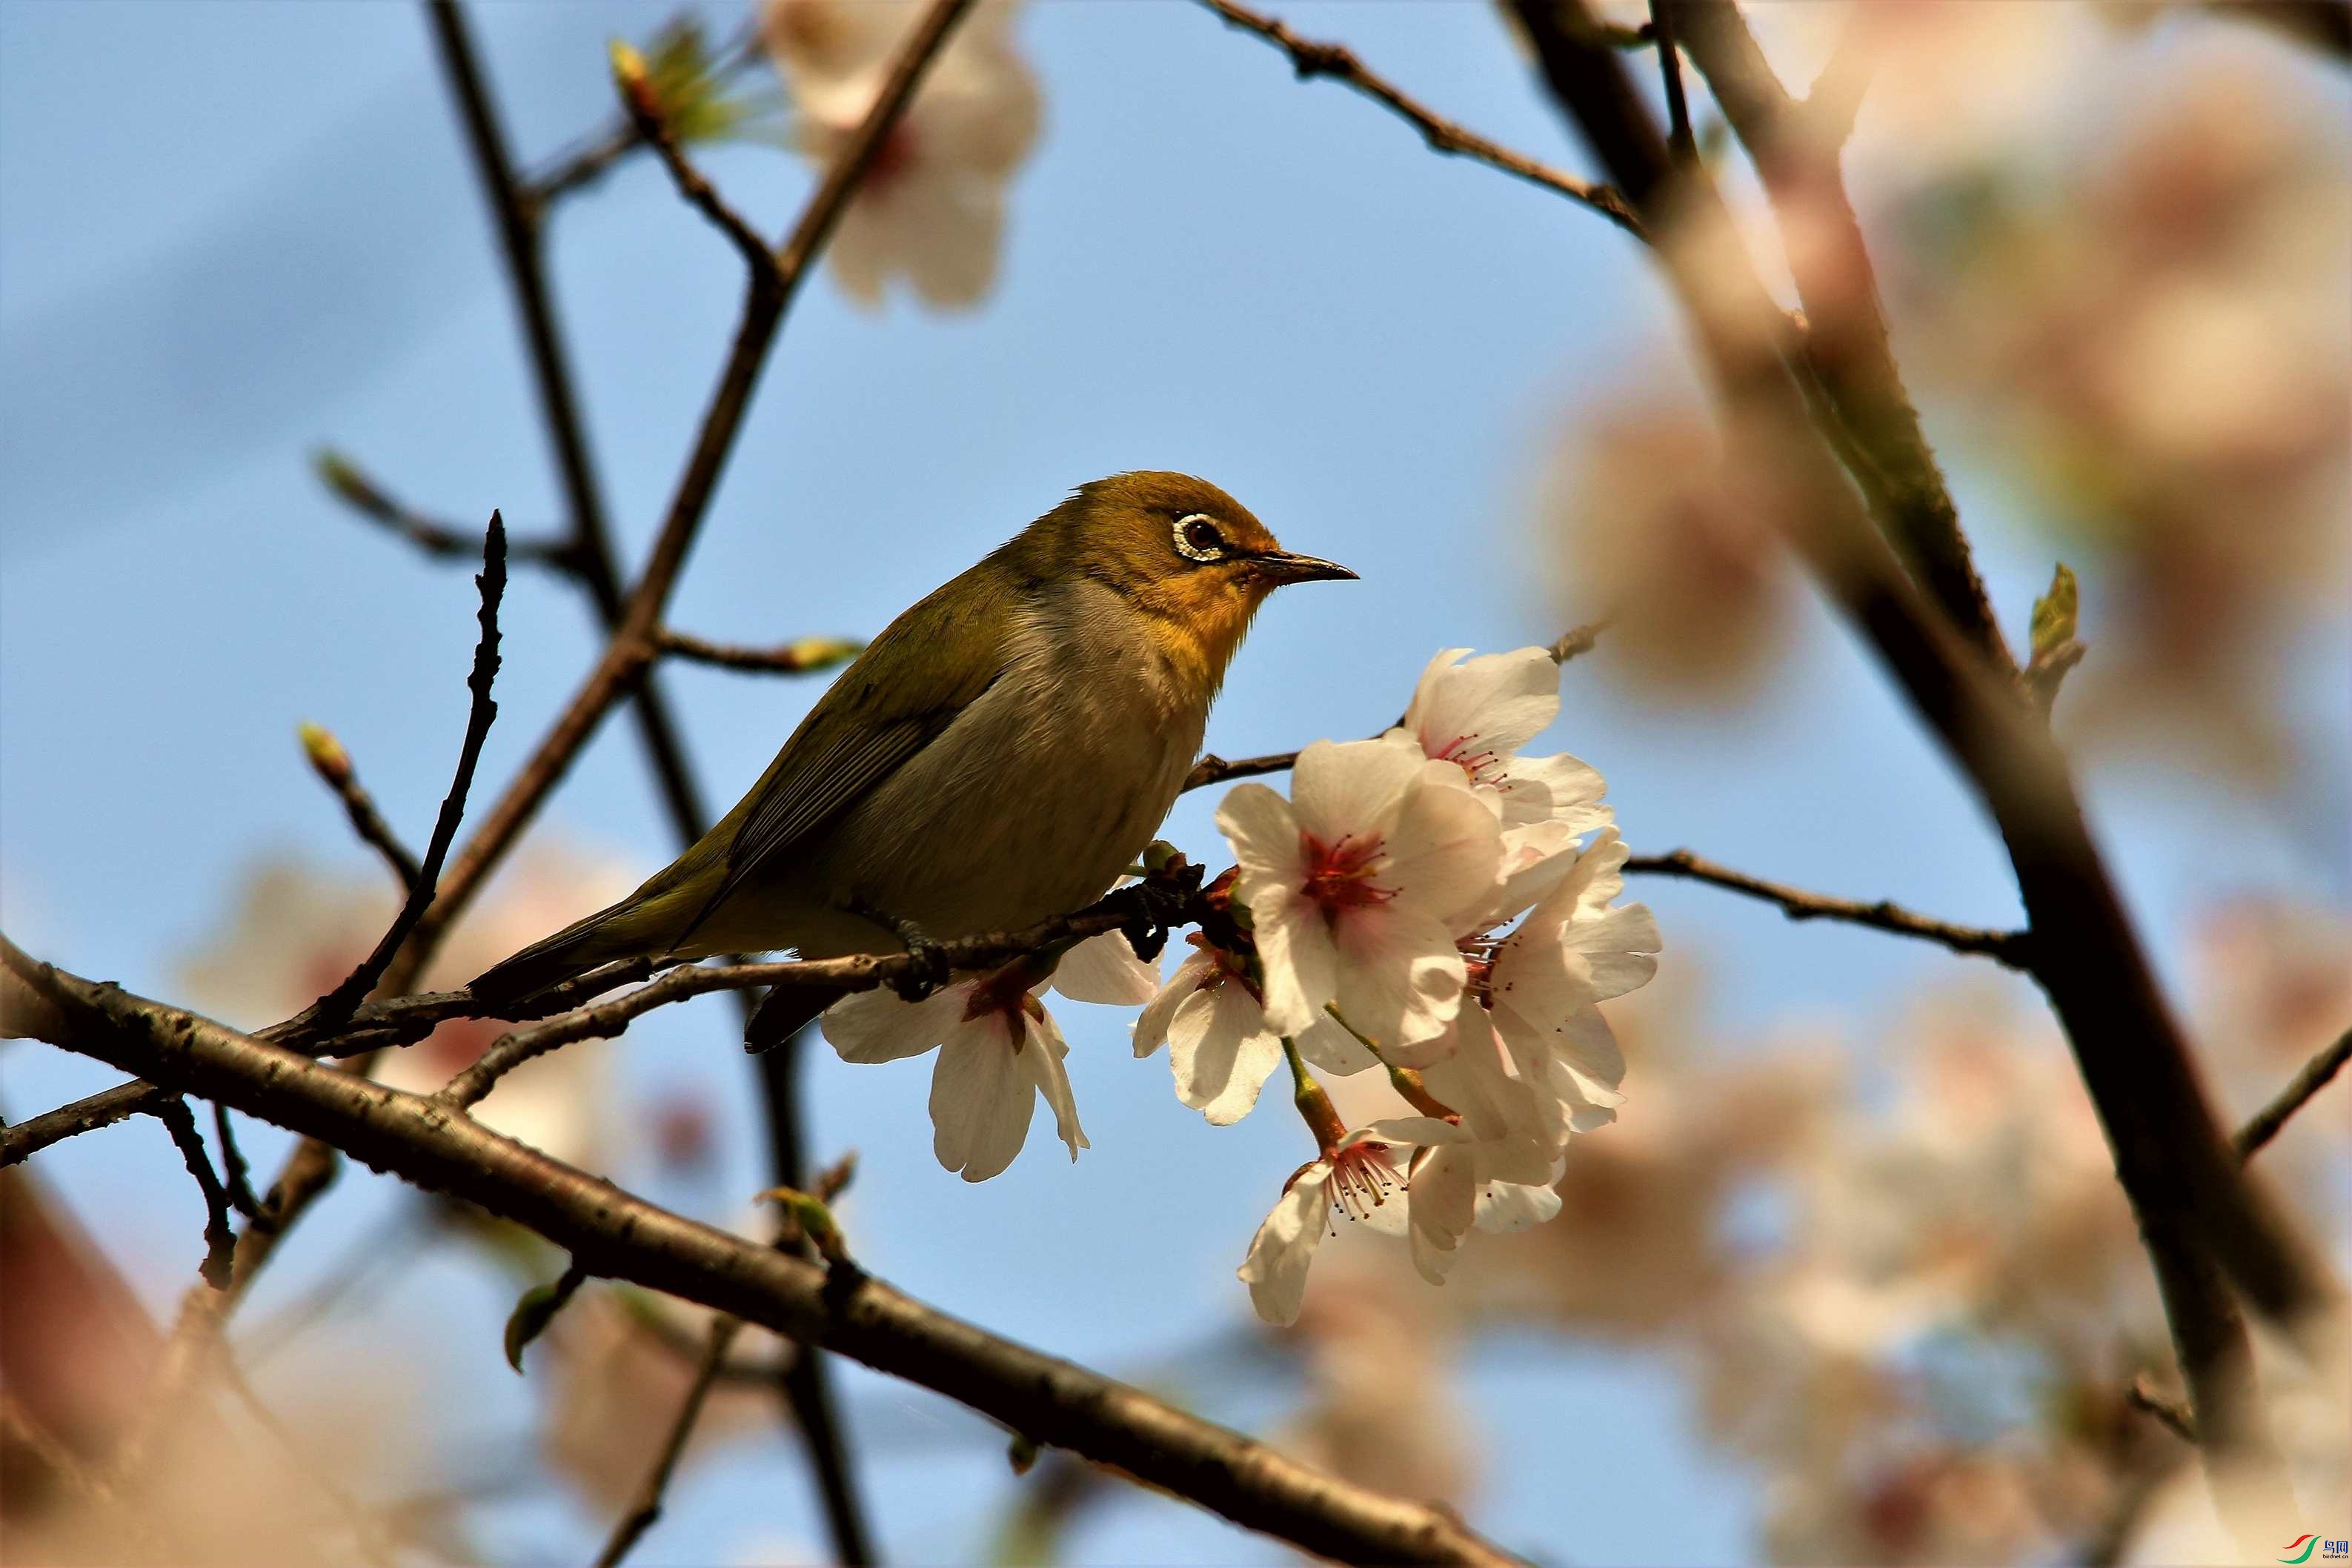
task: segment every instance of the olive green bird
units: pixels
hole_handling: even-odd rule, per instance
[[[790,949],[807,958],[891,952],[959,936],[1021,928],[1084,907],[1103,894],[1155,836],[1200,749],[1210,707],[1258,607],[1277,585],[1357,574],[1328,561],[1285,552],[1260,521],[1216,486],[1182,474],[1145,470],[1094,481],[896,619],[833,684],[746,796],[693,847],[626,898],[507,959],[472,983],[478,995],[515,1001],[615,959],[676,960]],[[774,992],[746,1037],[754,1050],[776,1044],[837,997],[821,991]]]

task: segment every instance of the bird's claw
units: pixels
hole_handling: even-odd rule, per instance
[[[1172,855],[1146,877],[1118,890],[1113,896],[1128,901],[1129,916],[1120,928],[1138,957],[1147,963],[1157,962],[1173,928],[1187,921],[1192,900],[1202,882],[1203,868],[1188,863],[1181,855]]]
[[[891,988],[902,1000],[911,1003],[921,1002],[947,985],[951,976],[951,967],[946,947],[910,930],[901,934],[909,965],[891,982]]]

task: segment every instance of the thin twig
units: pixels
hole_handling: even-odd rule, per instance
[[[0,1130],[0,1170],[17,1164],[50,1145],[82,1133],[110,1126],[138,1114],[157,1115],[175,1096],[152,1084],[133,1080]]]
[[[2031,932],[1965,926],[1921,915],[1889,901],[1864,902],[1838,898],[1756,878],[1698,857],[1685,848],[1660,854],[1630,856],[1623,868],[1629,872],[1655,874],[1697,880],[1776,905],[1790,921],[1828,920],[1935,942],[1958,953],[1990,957],[2011,969],[2028,969]]]
[[[354,832],[387,862],[401,884],[404,896],[414,897],[424,878],[419,862],[383,816],[372,795],[360,783],[347,750],[331,731],[307,721],[298,728],[299,738],[312,770],[340,799]]]
[[[1671,9],[1660,0],[1649,0],[1653,32],[1668,112],[1669,143],[1676,157],[1685,168],[1697,168],[1700,159],[1691,124]]]
[[[656,644],[661,653],[702,664],[749,673],[795,674],[815,672],[834,668],[856,657],[865,645],[856,639],[819,637],[804,637],[767,648],[718,643],[665,627],[656,633]]]
[[[1362,65],[1353,52],[1341,46],[1304,38],[1279,20],[1229,0],[1201,0],[1229,25],[1258,36],[1287,55],[1298,79],[1329,78],[1383,105],[1419,131],[1429,148],[1441,153],[1464,156],[1565,196],[1600,214],[1638,238],[1647,238],[1643,225],[1621,194],[1610,187],[1588,182],[1502,146],[1434,113]]]
[[[2127,1401],[2135,1407],[2152,1416],[2183,1442],[2195,1447],[2198,1442],[2194,1416],[2179,1401],[2167,1397],[2158,1390],[2147,1373],[2142,1373],[2136,1375],[2127,1391]]]
[[[614,79],[637,136],[654,149],[681,195],[730,239],[755,278],[773,286],[781,284],[776,258],[765,239],[720,196],[715,188],[686,156],[664,119],[661,106],[647,78],[644,60],[627,45],[616,42],[612,48]]]
[[[440,871],[460,823],[482,747],[499,709],[491,691],[500,664],[499,611],[507,582],[506,535],[500,513],[492,511],[484,540],[484,571],[478,576],[479,636],[467,681],[471,696],[468,719],[451,786],[443,802],[415,882],[397,916],[368,957],[310,1010],[318,1020],[336,1025],[348,1018],[383,976],[433,902]]]
[[[250,1186],[250,1169],[236,1141],[228,1108],[215,1101],[212,1106],[216,1142],[220,1145],[224,1191],[231,1205],[248,1220],[261,1215],[263,1205]]]
[[[727,1362],[727,1352],[742,1327],[742,1320],[723,1314],[712,1318],[703,1354],[655,1462],[642,1484],[636,1500],[618,1522],[596,1561],[596,1568],[615,1568],[661,1516],[665,1494],[709,1393]]]
[[[236,1239],[228,1196],[211,1163],[185,1099],[175,1096],[158,1108],[156,1114],[167,1130],[204,1198],[206,1214],[204,1234],[207,1250],[199,1269],[204,1281],[215,1292],[226,1290],[232,1277]]]
[[[344,454],[329,449],[316,454],[313,464],[322,482],[362,518],[375,522],[435,559],[469,562],[479,557],[480,541],[478,533],[417,512],[390,494]],[[577,570],[577,560],[572,545],[562,540],[523,539],[510,542],[509,555],[515,563],[545,566],[569,574]]]
[[[1183,793],[1234,780],[1286,771],[1294,765],[1299,753],[1295,751],[1230,760],[1205,752],[1189,772],[1180,787]],[[1607,617],[1572,628],[1547,648],[1557,665],[1562,665],[1591,650],[1610,623]]]
[[[2232,1145],[2241,1161],[2248,1159],[2275,1138],[2287,1121],[2336,1076],[2352,1056],[2352,1029],[2348,1029],[2329,1045],[2314,1055],[2275,1097],[2242,1126],[2232,1137]]]
[[[961,1322],[860,1272],[828,1269],[662,1209],[422,1098],[346,1074],[187,1013],[39,963],[0,937],[0,962],[46,1006],[25,1013],[61,1047],[348,1150],[352,1156],[428,1191],[449,1193],[589,1260],[594,1272],[759,1323],[790,1339],[824,1346],[936,1390],[1048,1447],[1064,1448],[1323,1557],[1353,1562],[1507,1564],[1514,1561],[1442,1508],[1385,1496],[1309,1468],[1260,1442],[1209,1424],[1134,1388]]]

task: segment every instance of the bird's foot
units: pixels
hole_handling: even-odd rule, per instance
[[[931,938],[915,922],[861,904],[853,908],[856,913],[887,927],[904,946],[909,963],[907,969],[889,983],[892,990],[902,999],[910,1003],[922,1001],[948,984],[953,971],[945,946]]]
[[[1148,874],[1108,896],[1129,904],[1129,918],[1120,929],[1138,956],[1148,963],[1157,962],[1173,928],[1192,920],[1192,906],[1202,883],[1204,868],[1191,863],[1180,853],[1157,840],[1144,857]]]

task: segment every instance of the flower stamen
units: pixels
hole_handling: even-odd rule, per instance
[[[1301,891],[1328,914],[1384,904],[1396,897],[1397,890],[1373,882],[1370,878],[1384,865],[1384,840],[1378,837],[1349,834],[1328,845],[1310,834],[1301,833],[1301,844],[1307,868]]]

